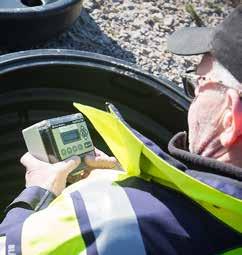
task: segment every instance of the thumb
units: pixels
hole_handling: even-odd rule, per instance
[[[36,168],[34,167],[40,164],[44,163],[33,156],[28,152],[26,153],[21,157],[20,161],[23,166],[30,169]]]
[[[55,166],[57,167],[58,171],[60,171],[68,175],[71,172],[76,168],[78,167],[81,162],[81,160],[79,156],[73,156],[63,161],[56,163]]]

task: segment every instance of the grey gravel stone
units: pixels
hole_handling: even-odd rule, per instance
[[[80,16],[73,26],[68,31],[44,44],[33,47],[36,48],[59,48],[76,49],[104,54],[118,58],[136,64],[141,68],[157,76],[163,76],[174,81],[181,87],[180,73],[192,65],[198,63],[200,56],[188,57],[182,57],[174,55],[168,52],[166,43],[168,35],[179,28],[186,26],[195,26],[191,19],[189,14],[185,11],[185,5],[188,1],[186,0],[83,0],[83,7]],[[197,0],[189,0],[206,25],[212,27],[221,22],[224,18],[232,9],[230,1],[226,0],[203,1]],[[2,50],[2,54],[10,51]],[[213,2],[212,6],[209,2]]]
[[[174,21],[174,20],[173,16],[168,16],[166,17],[165,17],[163,21],[164,25],[168,27],[173,25]]]

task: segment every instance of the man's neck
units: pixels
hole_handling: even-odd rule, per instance
[[[228,147],[224,147],[221,143],[219,134],[216,134],[213,138],[208,140],[210,141],[201,151],[201,153],[196,153],[202,157],[206,157],[215,159],[223,163],[227,163],[242,168],[242,159],[241,155],[242,149],[242,137],[238,139],[235,143]],[[201,143],[199,144],[204,144],[206,143],[202,141],[198,141]]]
[[[184,163],[191,169],[195,170],[208,172],[224,176],[242,181],[242,173],[241,162],[240,157],[236,153],[238,160],[236,160],[235,164],[225,163],[230,162],[227,158],[231,159],[235,152],[230,151],[230,152],[227,151],[219,155],[219,160],[214,157],[205,157],[189,152],[187,145],[187,137],[186,132],[180,132],[173,137],[169,142],[168,149],[171,155],[180,160]],[[239,148],[235,151],[241,151],[241,143],[235,146]],[[229,153],[229,157],[226,155]]]

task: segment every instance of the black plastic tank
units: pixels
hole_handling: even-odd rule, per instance
[[[63,50],[34,50],[5,55],[0,58],[0,179],[0,210],[2,215],[3,209],[24,187],[24,169],[19,162],[20,157],[27,151],[22,136],[21,129],[39,121],[53,117],[60,116],[77,112],[77,110],[72,106],[72,102],[78,102],[99,108],[104,110],[106,101],[113,103],[120,111],[129,124],[159,144],[162,148],[166,149],[168,141],[174,133],[187,129],[186,119],[187,111],[190,102],[176,85],[164,79],[155,77],[121,60],[101,55],[86,52]],[[90,125],[90,129],[94,144],[101,149],[108,151],[107,147],[100,137]]]
[[[77,18],[80,14],[80,11],[82,7],[82,0],[0,0],[0,46],[6,48],[19,48],[31,46],[42,41],[44,41],[51,37],[55,36],[69,27]]]

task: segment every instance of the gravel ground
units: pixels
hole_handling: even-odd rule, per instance
[[[168,35],[180,27],[189,26],[195,26],[190,16],[185,10],[185,4],[189,1],[185,0],[84,0],[80,17],[69,30],[57,38],[34,48],[65,48],[82,50],[99,53],[111,56],[135,63],[143,69],[158,76],[163,76],[180,84],[180,78],[179,74],[194,63],[198,62],[201,57],[181,57],[173,55],[167,51],[166,41]],[[219,23],[232,9],[230,1],[220,0],[212,0],[208,1],[202,0],[193,0],[188,2],[190,2],[204,22],[206,26],[214,26]]]

